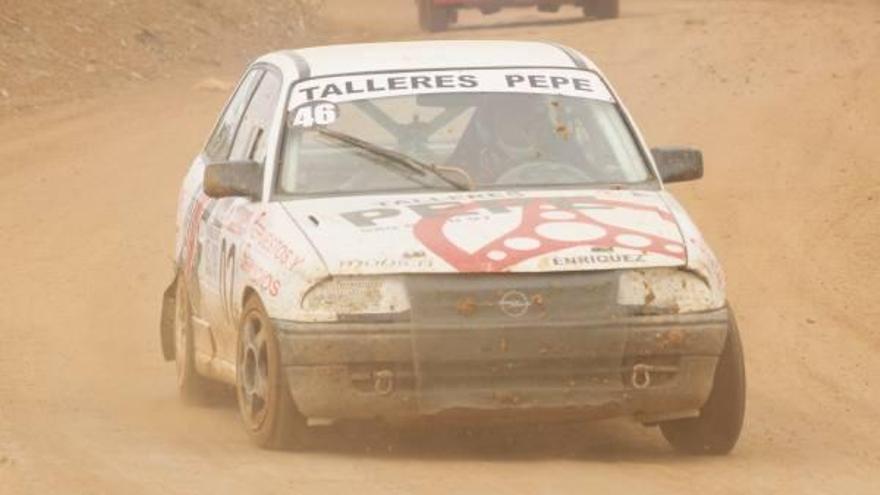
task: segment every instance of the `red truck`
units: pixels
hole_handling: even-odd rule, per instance
[[[483,14],[490,14],[495,13],[506,7],[537,7],[540,12],[557,12],[562,4],[576,5],[582,8],[585,16],[601,19],[617,18],[619,14],[619,0],[416,0],[418,6],[419,22],[421,27],[428,31],[436,32],[446,30],[450,24],[457,21],[458,9],[471,8],[479,9]]]

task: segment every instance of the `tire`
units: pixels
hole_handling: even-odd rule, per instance
[[[583,11],[585,16],[600,19],[611,19],[619,17],[619,0],[583,0]]]
[[[659,426],[666,440],[677,450],[684,453],[698,455],[721,455],[729,453],[736,444],[741,432],[744,421],[746,381],[741,341],[735,319],[731,311],[731,320],[726,343],[716,368],[712,390],[698,417],[662,422]]]
[[[183,402],[189,404],[203,404],[212,400],[217,390],[217,385],[199,374],[196,368],[194,359],[195,351],[191,321],[192,310],[189,301],[187,286],[182,276],[178,275],[175,292],[173,333],[174,337],[174,357],[176,365],[178,393]]]
[[[446,7],[440,7],[433,4],[433,0],[418,0],[418,14],[420,27],[424,30],[431,32],[441,32],[447,30],[454,16],[450,8]]]
[[[236,357],[236,393],[241,418],[246,431],[253,442],[261,448],[274,449],[289,449],[302,448],[305,444],[308,429],[305,418],[298,411],[291,396],[281,365],[277,336],[259,299],[251,296],[245,304],[241,319]]]

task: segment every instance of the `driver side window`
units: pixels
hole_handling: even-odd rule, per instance
[[[211,161],[222,161],[228,159],[244,112],[257,84],[264,73],[264,69],[253,69],[247,73],[241,81],[235,93],[227,105],[213,133],[209,139],[205,148],[205,153]]]
[[[233,160],[251,160],[264,165],[267,152],[267,141],[280,94],[281,84],[281,78],[273,72],[267,70],[250,100],[247,109],[244,113],[232,146],[229,158]]]

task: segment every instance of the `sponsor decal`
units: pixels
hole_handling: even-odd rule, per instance
[[[296,94],[308,101],[319,99],[342,98],[348,96],[363,95],[368,97],[384,93],[401,91],[409,93],[419,92],[425,90],[449,90],[478,88],[480,84],[475,74],[423,73],[403,75],[397,74],[363,76],[359,77],[330,79],[296,88]]]
[[[603,222],[589,212],[594,209],[622,208],[637,209],[653,209],[661,218],[670,216],[668,212],[649,206],[586,197],[575,200],[574,204],[563,207],[558,199],[533,199],[522,206],[522,217],[519,225],[473,252],[468,252],[444,235],[444,228],[448,221],[458,215],[468,215],[482,207],[477,203],[439,210],[437,215],[424,218],[414,226],[415,236],[429,249],[460,271],[501,271],[532,258],[575,247],[619,248],[683,259],[685,250],[681,243],[652,234]]]
[[[224,219],[235,204],[236,198],[225,198],[211,201],[202,215],[203,243],[202,247],[203,253],[201,261],[203,265],[200,270],[200,274],[204,275],[203,282],[212,287],[217,287],[220,282],[221,245],[227,241],[224,237]]]
[[[190,280],[196,271],[198,262],[199,242],[200,226],[207,207],[213,200],[202,194],[198,194],[193,200],[186,219],[184,223],[186,227],[182,257],[184,273],[185,277]]]
[[[232,214],[225,227],[226,230],[233,235],[240,235],[243,233],[253,217],[255,212],[249,208],[242,208],[244,207],[234,209]]]
[[[408,270],[417,269],[429,269],[434,266],[433,261],[429,258],[407,256],[405,252],[404,259],[344,259],[339,262],[340,267],[344,269],[362,270],[381,269],[404,269]]]
[[[422,71],[401,73],[365,74],[316,78],[295,85],[288,108],[294,113],[293,119],[300,118],[301,127],[310,127],[322,119],[335,119],[335,108],[327,104],[387,97],[425,94],[493,92],[543,94],[588,98],[611,102],[615,100],[603,82],[595,73],[577,69],[554,69],[513,68],[509,69],[479,69]],[[316,105],[302,106],[311,103]]]
[[[250,235],[258,249],[268,255],[283,268],[292,271],[304,262],[304,258],[298,254],[278,235],[269,228],[265,223],[265,213],[255,221],[250,233]]]
[[[221,301],[222,311],[227,323],[234,324],[238,319],[237,305],[234,297],[235,277],[235,257],[236,252],[235,245],[231,243],[228,244],[224,238],[221,249],[221,253],[219,279],[219,290]]]
[[[383,223],[402,215],[407,210],[418,215],[414,223],[406,225],[423,246],[459,271],[496,272],[534,258],[579,247],[589,248],[593,254],[556,255],[549,261],[556,266],[582,266],[616,264],[636,264],[647,261],[647,253],[684,261],[686,251],[683,243],[650,232],[618,225],[608,220],[608,213],[627,215],[650,213],[674,227],[674,219],[669,211],[655,205],[607,199],[586,195],[565,197],[488,199],[471,201],[442,201],[397,207],[388,206],[340,213],[348,222],[366,231],[384,228]],[[515,212],[520,213],[519,222],[476,248],[466,249],[449,235],[449,227],[456,224],[484,221],[492,216]],[[398,261],[383,260],[363,267],[387,266]],[[394,268],[412,268],[407,265]]]
[[[358,227],[384,227],[390,225],[382,225],[383,220],[399,217],[407,210],[417,214],[421,218],[449,217],[449,219],[460,219],[464,217],[509,213],[515,209],[524,207],[537,202],[545,203],[542,209],[554,209],[605,210],[615,208],[621,208],[655,213],[663,220],[674,223],[674,216],[664,209],[655,206],[638,203],[605,199],[587,195],[534,198],[524,196],[506,196],[500,197],[470,198],[439,198],[431,200],[407,199],[393,202],[381,202],[372,208],[344,212],[340,215],[350,223]]]
[[[241,255],[241,261],[239,266],[243,274],[247,276],[249,280],[267,294],[273,297],[277,296],[281,292],[282,282],[274,276],[271,271],[265,268],[256,262],[246,248]]]
[[[644,260],[644,254],[598,254],[594,255],[557,256],[551,259],[554,266],[576,266],[613,263],[618,264],[624,264],[639,263]]]
[[[389,208],[399,208],[407,206],[428,204],[451,203],[458,205],[468,202],[494,200],[507,200],[515,198],[526,198],[527,194],[521,191],[474,191],[476,192],[459,193],[439,195],[426,195],[394,197],[392,199],[382,200],[375,203],[378,207]]]

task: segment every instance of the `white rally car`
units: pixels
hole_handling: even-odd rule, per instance
[[[593,63],[568,47],[530,42],[435,41],[318,47],[267,54],[248,68],[184,180],[178,206],[175,278],[164,296],[161,330],[164,357],[177,363],[179,390],[185,399],[198,398],[215,380],[235,386],[245,430],[261,447],[302,446],[309,423],[354,418],[461,420],[573,421],[621,416],[659,427],[674,447],[692,453],[726,453],[736,444],[744,418],[745,382],[741,344],[717,260],[682,207],[662,185],[702,176],[702,155],[693,149],[648,149],[621,101]]]

